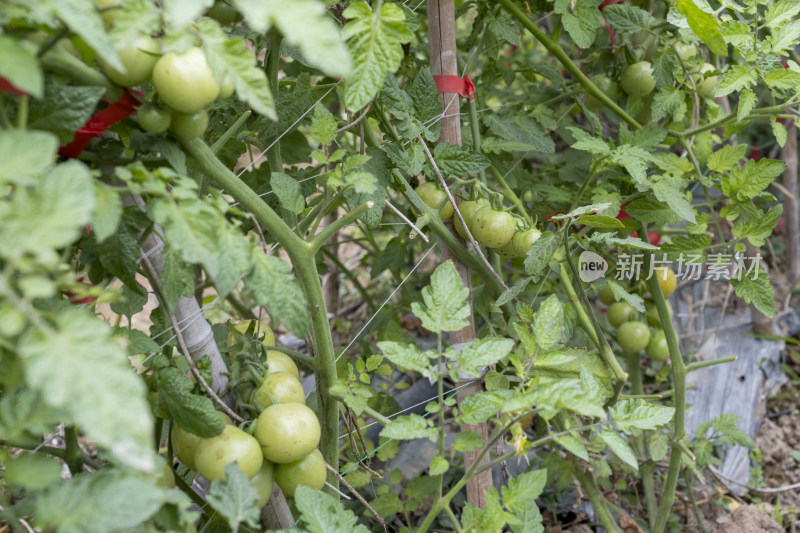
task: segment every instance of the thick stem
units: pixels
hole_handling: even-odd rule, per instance
[[[581,471],[578,467],[573,468],[573,473],[585,491],[596,512],[599,519],[607,531],[614,533],[623,533],[622,529],[617,524],[607,506],[607,503],[600,490],[597,486],[594,478],[590,473]]]
[[[642,485],[645,495],[648,522],[651,528],[655,519],[657,507],[655,493],[652,463],[641,465],[640,470],[642,478]],[[643,395],[643,386],[640,359],[639,353],[629,353],[627,356],[629,364],[628,369],[632,391],[634,395]],[[646,460],[646,452],[643,435],[637,435],[632,437],[632,441],[637,455],[640,460]]]
[[[656,276],[651,275],[647,281],[649,289],[652,295],[658,311],[659,317],[668,345],[675,392],[674,396],[675,416],[669,465],[666,479],[663,484],[661,498],[652,532],[657,533],[664,531],[669,514],[675,498],[675,492],[681,467],[681,452],[680,441],[685,438],[685,417],[686,403],[685,399],[686,383],[686,369],[680,352],[679,341],[671,320],[667,303]],[[652,254],[644,249],[644,272],[650,272]],[[647,238],[647,227],[645,223],[640,223],[640,234],[645,242]]]
[[[268,56],[266,60],[266,74],[269,87],[274,99],[278,99],[278,74],[280,59],[280,52],[282,37],[277,28],[273,28],[269,33],[268,38]],[[280,141],[276,140],[268,151],[267,155],[269,167],[271,172],[281,172],[283,168],[280,145]]]
[[[589,93],[600,101],[614,113],[636,130],[643,128],[639,123],[597,87],[580,69],[569,57],[557,41],[553,40],[534,23],[521,9],[510,0],[496,0],[500,5],[513,16],[543,45],[551,52]]]

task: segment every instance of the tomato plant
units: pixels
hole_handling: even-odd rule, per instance
[[[109,78],[117,84],[126,87],[136,86],[150,79],[152,73],[161,51],[160,42],[150,37],[142,37],[131,46],[117,52],[123,68],[119,69],[109,64],[102,56],[98,57],[98,63]]]
[[[154,133],[163,133],[169,128],[172,118],[172,114],[169,110],[155,107],[148,107],[137,112],[137,117],[139,124],[143,130]]]
[[[275,472],[275,480],[287,496],[294,496],[296,489],[301,485],[316,489],[320,489],[324,486],[326,478],[326,473],[325,462],[319,450],[314,450],[304,458],[292,462],[278,465]]]
[[[152,73],[153,84],[158,94],[168,106],[181,113],[194,114],[216,99],[220,91],[220,87],[206,59],[204,51],[197,47],[192,47],[180,53],[172,52],[165,54],[155,63]]]
[[[645,323],[638,321],[629,321],[623,323],[618,327],[617,334],[617,340],[621,347],[627,352],[638,352],[648,346],[650,339],[650,331],[648,327]]]
[[[284,404],[273,404],[264,409],[257,418],[255,430],[255,437],[261,445],[264,457],[271,462],[281,464],[293,462],[307,455],[316,448],[320,440],[320,426],[316,416],[307,406],[299,403],[288,403]]]
[[[271,405],[285,403],[305,403],[305,394],[299,380],[293,374],[286,372],[271,372],[267,374],[259,388],[254,391],[251,398],[251,402],[257,409],[262,410]]]
[[[264,458],[261,453],[259,443],[255,438],[234,426],[227,424],[220,435],[206,439],[202,439],[196,447],[194,461],[197,471],[209,481],[226,477],[224,470],[228,464],[237,463],[245,475],[249,478],[253,478],[261,469]]]
[[[179,138],[187,140],[194,139],[201,136],[207,129],[209,120],[207,112],[202,109],[192,113],[187,113],[173,112],[170,127],[171,131]]]
[[[470,224],[470,228],[476,241],[490,248],[500,248],[511,242],[515,232],[516,223],[510,213],[494,210],[489,206],[485,206],[476,210],[473,214]]]

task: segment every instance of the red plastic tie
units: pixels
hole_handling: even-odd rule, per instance
[[[0,77],[0,92],[6,92],[21,95],[25,95],[29,93],[21,90],[16,87],[4,77]]]
[[[125,90],[119,98],[107,107],[90,118],[83,127],[78,130],[73,141],[59,150],[59,154],[65,157],[77,157],[86,147],[93,138],[102,134],[107,128],[132,114],[140,103],[131,91]]]
[[[471,102],[474,100],[475,88],[473,83],[468,75],[463,78],[453,75],[437,75],[433,76],[436,83],[438,92],[445,93],[457,93],[460,97],[469,98]]]

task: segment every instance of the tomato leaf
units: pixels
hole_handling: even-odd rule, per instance
[[[685,15],[689,25],[694,32],[709,48],[716,55],[724,57],[728,56],[726,44],[719,27],[719,22],[716,16],[701,9],[694,0],[677,0],[676,5],[677,9],[684,15]],[[707,3],[705,8],[709,9]]]
[[[423,305],[416,301],[411,304],[412,311],[422,322],[422,326],[428,330],[435,333],[446,331],[457,331],[466,326],[470,310],[467,300],[469,292],[465,287],[452,261],[448,261],[438,266],[431,277],[431,284],[422,290]]]
[[[213,5],[214,0],[162,0],[164,16],[167,23],[175,29],[181,29],[188,25],[203,14],[205,10]]]
[[[31,185],[36,184],[35,175],[53,163],[58,146],[57,138],[50,133],[33,131],[5,130],[0,130],[0,153],[4,154],[0,161],[0,186],[5,187],[10,184]]]
[[[306,303],[306,298],[296,280],[291,274],[291,266],[280,258],[266,254],[253,247],[252,252],[252,267],[247,279],[247,288],[252,294],[258,304],[268,306],[276,325],[282,323],[293,333],[302,338],[306,337],[309,319]]]
[[[305,207],[305,199],[302,194],[300,184],[293,178],[285,174],[278,172],[272,172],[270,175],[270,186],[280,201],[283,208],[292,213],[296,214],[300,214]]]
[[[218,512],[225,520],[234,533],[238,531],[239,525],[243,523],[253,528],[257,528],[259,521],[259,510],[258,505],[259,495],[237,463],[234,462],[225,466],[225,478],[212,481],[209,492],[208,502],[214,510]]]
[[[41,98],[44,86],[42,71],[36,57],[25,48],[16,39],[0,34],[0,55],[4,58],[0,65],[0,76],[5,78],[12,83],[15,87],[28,93],[35,98]]]
[[[541,469],[526,472],[509,479],[507,486],[502,487],[502,491],[503,503],[506,508],[514,512],[518,512],[523,510],[528,502],[533,501],[541,495],[546,485],[547,479],[547,469]]]
[[[192,382],[184,373],[173,367],[168,367],[158,372],[159,396],[160,405],[168,412],[170,417],[183,429],[202,438],[209,438],[221,434],[225,425],[217,414],[212,400],[205,396],[191,393],[194,386]]]
[[[295,492],[295,503],[301,513],[300,519],[304,524],[309,533],[339,533],[343,532],[360,533],[370,533],[366,527],[357,523],[358,519],[352,511],[345,510],[338,499],[324,492],[300,485]]]
[[[633,468],[638,471],[638,462],[634,453],[630,446],[628,444],[619,434],[612,430],[604,430],[599,433],[598,436],[609,448],[612,452],[624,462]]]
[[[105,90],[101,87],[86,87],[61,85],[54,82],[48,82],[45,87],[45,94],[43,99],[33,101],[30,106],[28,127],[32,129],[50,131],[58,136],[62,144],[65,144],[73,139],[76,131],[82,127],[92,115]]]
[[[664,426],[672,419],[676,408],[649,403],[642,399],[635,399],[633,400],[622,400],[610,408],[609,412],[617,427],[622,431],[629,434],[634,430],[653,430]]]

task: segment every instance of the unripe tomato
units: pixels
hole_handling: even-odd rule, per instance
[[[133,46],[116,51],[125,69],[118,70],[107,63],[102,57],[98,56],[97,61],[99,65],[110,79],[115,83],[124,87],[130,87],[138,85],[148,80],[153,72],[154,66],[159,60],[161,49],[160,43],[149,36],[143,36],[136,40]]]
[[[305,486],[318,490],[324,487],[327,476],[324,458],[319,450],[315,449],[305,457],[294,462],[278,465],[275,474],[275,480],[278,484],[286,496],[293,497],[298,486]]]
[[[305,404],[305,394],[299,380],[291,374],[286,372],[268,373],[259,388],[254,391],[251,397],[251,403],[260,410],[274,404],[295,403]]]
[[[503,246],[495,249],[495,252],[499,254],[500,256],[510,258],[518,257],[518,254],[515,253],[513,246],[513,237],[512,240]]]
[[[651,333],[650,339],[646,347],[646,353],[649,358],[655,361],[660,362],[666,361],[669,357],[669,348],[663,329],[653,329]]]
[[[275,469],[274,464],[264,459],[261,469],[250,481],[250,485],[255,488],[259,495],[258,507],[261,508],[267,503],[270,498],[274,485],[274,473]]]
[[[598,291],[598,296],[601,302],[608,306],[612,305],[616,300],[613,291],[610,285],[606,285]]]
[[[649,325],[656,327],[661,326],[661,323],[657,308],[655,305],[647,307],[645,314],[646,319]],[[668,300],[666,301],[668,312],[670,319],[672,318],[673,314],[671,303]]]
[[[650,331],[648,327],[645,323],[638,321],[629,321],[620,325],[617,331],[617,341],[624,351],[633,353],[638,352],[646,347],[650,340]]]
[[[501,211],[497,211],[488,206],[486,206],[477,210],[474,214],[470,224],[470,228],[476,241],[481,244],[490,248],[499,248],[509,243],[514,236],[516,223],[511,214]]]
[[[617,327],[624,323],[634,319],[636,317],[637,313],[636,309],[627,302],[622,301],[610,304],[607,315],[612,326]]]
[[[632,96],[643,97],[651,93],[655,87],[655,82],[651,65],[649,61],[642,61],[629,65],[622,73],[621,84],[622,88],[627,94]]]
[[[715,89],[719,81],[719,76],[710,76],[704,78],[703,73],[710,72],[716,70],[716,67],[708,63],[704,63],[699,69],[698,73],[692,75],[694,80],[698,96],[703,97],[711,95]]]
[[[693,44],[679,42],[674,45],[675,51],[681,60],[685,62],[697,55],[698,51],[697,47]]]
[[[153,83],[159,95],[168,106],[182,113],[195,113],[215,100],[220,91],[220,87],[213,74],[202,50],[197,47],[193,47],[180,54],[170,52],[158,59],[153,70]]]
[[[195,462],[198,472],[209,481],[225,478],[224,467],[235,462],[249,479],[254,477],[262,467],[263,459],[258,441],[253,437],[235,426],[226,425],[222,433],[209,439],[202,439],[198,445],[195,456]]]
[[[297,366],[293,360],[287,355],[276,350],[267,350],[267,374],[280,373],[287,373],[299,379],[299,371]]]
[[[633,47],[638,50],[644,48],[643,58],[647,60],[651,60],[658,50],[658,39],[647,32],[640,32],[633,35],[632,40]],[[647,44],[646,48],[643,47]]]
[[[234,92],[234,86],[232,80],[227,75],[220,86],[220,91],[216,99],[217,100],[223,100],[229,98]]]
[[[471,221],[476,211],[480,208],[489,204],[485,199],[480,199],[475,201],[471,200],[461,202],[458,206],[459,211],[471,232],[472,230]],[[458,217],[455,217],[454,223],[455,229],[459,236],[464,240],[469,239],[466,232]]]
[[[254,328],[253,335],[257,334],[262,337],[261,342],[266,346],[275,346],[275,336],[273,331],[270,327],[263,323],[258,327]],[[245,334],[248,330],[254,321],[252,320],[242,320],[232,326],[240,333]],[[228,346],[233,345],[237,340],[235,336],[232,333],[228,335],[227,342]]]
[[[176,424],[173,424],[171,438],[172,442],[173,452],[180,462],[192,469],[196,471],[195,458],[196,451],[200,442],[204,439],[183,429]],[[220,412],[216,412],[220,419],[227,425],[232,425],[232,421],[227,414]]]
[[[305,405],[297,403],[270,405],[257,418],[255,430],[255,437],[261,445],[263,454],[266,459],[274,463],[285,464],[301,459],[316,449],[319,443],[321,432],[319,421],[313,411]]]
[[[603,93],[613,101],[615,101],[618,97],[618,85],[605,74],[601,74],[592,78],[592,81],[598,88]],[[590,93],[585,93],[585,99],[589,108],[595,111],[600,110],[606,105],[603,102]]]
[[[542,234],[538,229],[532,227],[526,230],[516,232],[512,238],[513,250],[516,256],[525,256],[535,242],[540,238]]]
[[[673,294],[677,286],[677,282],[675,274],[673,270],[665,265],[654,269],[653,275],[656,276],[664,297],[668,297]]]
[[[163,133],[169,128],[172,117],[170,110],[153,107],[147,107],[137,111],[137,118],[140,126],[146,131],[154,133]]]
[[[206,15],[216,20],[222,25],[229,26],[234,24],[242,20],[242,16],[238,13],[236,9],[227,2],[223,0],[216,0],[212,6],[206,11]]]
[[[183,113],[177,112],[173,113],[170,128],[173,133],[179,138],[188,140],[200,137],[206,130],[208,125],[209,119],[207,112],[203,109],[192,113]]]
[[[439,214],[442,221],[448,220],[453,216],[454,212],[453,208],[449,201],[445,192],[432,182],[426,182],[421,184],[417,187],[416,192],[422,201],[427,205],[433,209],[438,209],[443,201],[445,204]]]

